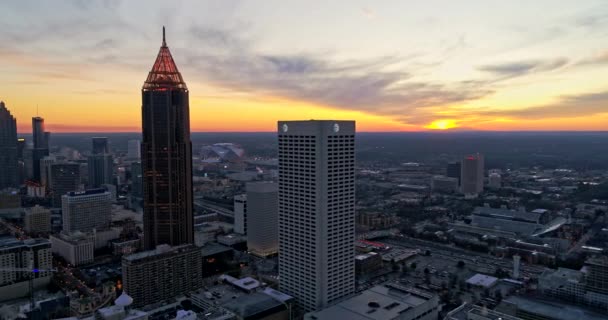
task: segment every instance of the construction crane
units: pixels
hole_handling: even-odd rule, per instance
[[[29,273],[29,277],[28,282],[29,280],[30,307],[30,311],[34,311],[35,306],[34,297],[34,289],[33,287],[34,275],[38,273],[45,272],[56,272],[59,270],[55,269],[48,269],[26,268],[0,268],[0,272],[25,272]]]

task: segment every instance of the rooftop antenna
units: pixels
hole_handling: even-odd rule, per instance
[[[163,39],[162,46],[164,47],[168,46],[166,45],[165,34],[165,28],[163,25]]]
[[[36,108],[36,115],[38,118],[39,114],[39,106],[37,103]]]

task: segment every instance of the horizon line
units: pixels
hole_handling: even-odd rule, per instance
[[[410,133],[437,133],[441,134],[454,133],[608,133],[608,129],[606,130],[427,130],[405,131],[356,131],[356,133],[401,133],[405,134]],[[51,134],[128,134],[141,134],[141,131],[60,131],[58,132],[50,131]],[[253,133],[277,133],[277,131],[191,131],[191,133],[238,133],[242,134]],[[32,135],[32,132],[17,132],[18,135]]]

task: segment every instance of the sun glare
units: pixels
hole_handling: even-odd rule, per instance
[[[439,120],[433,121],[430,125],[426,126],[426,128],[436,130],[444,130],[454,128],[458,126],[454,120],[445,119],[443,120]]]

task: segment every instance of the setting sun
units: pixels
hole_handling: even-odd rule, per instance
[[[447,119],[443,119],[445,120],[438,120],[434,121],[429,125],[425,128],[431,129],[438,130],[444,130],[454,128],[458,126],[454,120]]]

